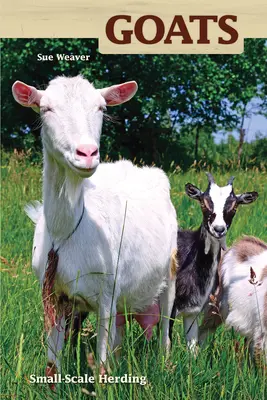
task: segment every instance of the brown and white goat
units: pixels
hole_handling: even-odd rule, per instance
[[[263,354],[267,363],[267,244],[257,238],[249,236],[245,236],[237,241],[224,255],[219,266],[219,273],[220,281],[219,290],[217,294],[217,304],[212,304],[206,309],[203,323],[200,329],[200,337],[203,342],[208,332],[214,332],[221,322],[224,322],[228,328],[232,328],[250,341],[250,349],[252,354],[254,354],[256,363],[259,359],[259,355]]]

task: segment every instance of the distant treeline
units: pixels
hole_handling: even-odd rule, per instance
[[[244,120],[254,114],[267,114],[267,48],[265,39],[249,39],[245,41],[245,50],[243,54],[233,55],[103,55],[98,52],[98,41],[93,39],[2,39],[0,44],[1,50],[2,145],[6,151],[22,151],[34,160],[41,151],[40,129],[41,123],[39,116],[31,110],[15,103],[11,91],[12,84],[18,80],[43,89],[51,79],[59,75],[74,76],[81,73],[98,88],[108,86],[130,80],[137,80],[139,87],[136,97],[121,106],[109,108],[104,122],[101,143],[102,158],[117,159],[121,157],[149,164],[155,163],[167,169],[174,165],[187,170],[194,162],[220,165],[229,163],[246,168],[250,166],[260,166],[266,161],[266,139],[259,139],[251,144],[244,143]],[[39,61],[37,55],[55,55],[60,53],[89,55],[87,61],[74,61],[60,60],[56,57],[51,61]],[[211,133],[219,130],[230,132],[236,129],[240,134],[240,138],[237,142],[231,137],[226,144],[215,145]],[[251,106],[252,99],[257,99],[257,107]]]
[[[241,161],[239,164],[237,151],[238,147],[238,141],[230,134],[227,142],[223,142],[219,144],[215,144],[211,138],[208,142],[204,135],[200,140],[200,159],[196,161],[193,153],[190,149],[194,141],[194,136],[183,136],[169,147],[168,151],[161,155],[161,163],[155,163],[171,173],[186,171],[193,168],[197,170],[207,169],[228,171],[233,170],[240,169],[244,170],[249,169],[257,169],[264,172],[267,172],[267,138],[259,138],[250,143],[244,143]],[[29,148],[22,150],[16,149],[4,150],[2,147],[1,155],[2,161],[2,165],[9,165],[13,163],[22,163],[26,166],[36,164],[41,165],[42,161],[42,154],[40,149]],[[114,161],[120,158],[127,158],[119,152],[112,158],[109,153],[105,153],[105,145],[100,152],[102,161]],[[150,164],[155,165],[154,161],[148,161],[144,158],[139,159],[135,157],[131,160],[138,165]]]

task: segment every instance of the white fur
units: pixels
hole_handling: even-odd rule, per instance
[[[27,204],[24,208],[25,211],[28,216],[32,221],[35,225],[36,224],[42,212],[42,204],[38,201],[32,201],[32,202]]]
[[[267,250],[263,250],[259,255],[251,256],[247,261],[239,262],[235,251],[234,245],[226,254],[223,260],[222,267],[222,283],[223,293],[221,305],[221,312],[226,324],[229,328],[233,327],[238,332],[242,335],[252,340],[253,347],[258,346],[265,350],[266,361],[267,359],[267,335],[266,324],[264,325],[263,315],[264,311],[264,297],[267,292],[267,277],[259,284],[253,285],[249,282],[250,278],[250,268],[251,266],[256,274],[255,281],[259,281],[262,273],[267,264]]]
[[[226,200],[229,196],[232,190],[232,185],[228,185],[224,187],[219,187],[216,183],[212,183],[210,187],[209,194],[211,198],[214,205],[214,209],[213,211],[216,215],[216,216],[210,227],[211,232],[216,236],[216,232],[214,231],[214,227],[219,226],[223,226],[227,231],[227,227],[224,219],[223,212]]]
[[[100,108],[105,105],[104,91],[99,91],[82,78],[59,78],[53,80],[41,96],[40,110],[49,107],[54,110],[43,115],[42,133],[44,160],[43,189],[43,209],[37,222],[34,237],[32,262],[34,270],[42,285],[48,256],[53,241],[55,250],[60,247],[55,287],[58,294],[63,292],[76,301],[79,308],[85,310],[94,309],[99,316],[97,353],[101,361],[105,362],[107,354],[109,319],[115,317],[117,311],[124,311],[124,303],[132,311],[140,311],[160,299],[164,320],[163,344],[167,347],[169,318],[174,298],[174,281],[169,280],[171,255],[177,244],[177,224],[175,210],[171,202],[169,182],[164,172],[156,168],[139,168],[126,161],[98,165],[100,159],[94,158],[95,175],[83,169],[82,161],[76,158],[75,150],[80,143],[99,146],[103,114]],[[56,349],[53,338],[64,333],[54,333],[54,327],[49,339],[49,361],[58,363],[58,353],[63,346],[62,336],[57,341],[61,343]],[[112,350],[115,337],[116,327],[113,318],[109,338],[109,345]],[[84,203],[85,211],[79,227],[69,239],[64,241],[77,225],[83,210]],[[36,221],[36,213],[29,211],[29,215]],[[126,216],[124,231],[122,235],[125,212]],[[119,256],[121,237],[123,242]]]

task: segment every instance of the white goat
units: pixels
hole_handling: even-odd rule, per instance
[[[28,208],[28,213],[37,223],[34,237],[32,262],[34,270],[43,286],[49,251],[53,248],[58,257],[54,288],[58,301],[62,296],[82,311],[94,310],[99,318],[98,329],[97,352],[100,362],[105,363],[107,356],[107,346],[114,347],[116,331],[115,317],[117,312],[123,313],[126,305],[129,312],[144,312],[159,300],[161,312],[164,317],[162,322],[163,328],[162,338],[164,347],[168,347],[169,319],[174,298],[174,277],[170,277],[171,256],[177,245],[177,229],[176,212],[171,202],[169,182],[164,172],[156,168],[138,168],[128,161],[122,161],[99,165],[99,146],[104,106],[116,105],[128,101],[135,93],[138,87],[134,81],[98,90],[86,80],[80,76],[72,78],[59,77],[52,80],[44,92],[18,81],[12,87],[14,99],[23,106],[31,107],[41,115],[44,166],[43,177],[43,207]],[[64,315],[55,323],[48,337],[48,365],[50,373],[60,366],[58,356],[63,346],[65,320]],[[56,329],[60,323],[63,329]],[[117,336],[116,345],[121,340]]]
[[[223,320],[228,328],[233,328],[243,336],[250,340],[250,347],[251,353],[255,355],[256,362],[260,353],[265,353],[265,358],[267,363],[267,244],[257,238],[247,236],[238,241],[224,254],[219,268],[220,284],[217,300],[217,311],[212,304],[206,311],[203,324],[201,328],[203,340],[209,331],[214,331]],[[218,310],[221,318],[218,317]]]

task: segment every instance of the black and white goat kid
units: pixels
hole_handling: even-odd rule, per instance
[[[250,204],[258,198],[258,192],[247,192],[240,195],[235,194],[233,188],[233,183],[234,177],[230,178],[226,186],[220,187],[216,184],[212,175],[208,173],[208,187],[204,193],[191,183],[187,183],[185,187],[186,194],[191,198],[199,201],[203,215],[203,220],[200,227],[196,231],[188,230],[179,230],[178,235],[178,250],[177,257],[178,265],[176,283],[176,295],[172,311],[170,323],[170,339],[172,339],[172,330],[175,317],[179,315],[183,315],[185,335],[188,347],[194,354],[196,351],[196,346],[198,342],[198,328],[197,317],[207,302],[218,277],[217,273],[217,269],[221,254],[221,249],[226,249],[226,234],[231,224],[239,204]]]

